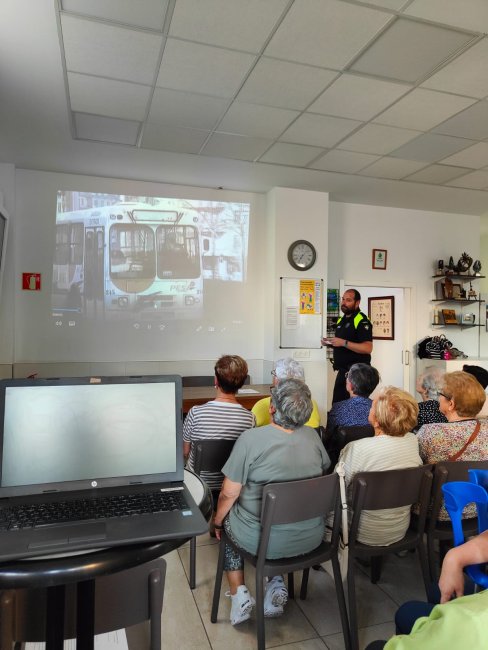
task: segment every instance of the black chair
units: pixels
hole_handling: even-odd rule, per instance
[[[350,442],[364,438],[374,436],[374,428],[368,424],[369,425],[346,426],[336,426],[327,439],[326,447],[333,467],[337,464],[341,450]]]
[[[213,440],[202,440],[194,443],[194,467],[193,471],[200,477],[202,471],[211,472],[220,472],[230,455],[236,440],[215,439]],[[190,540],[190,576],[189,580],[190,588],[194,590],[196,583],[196,536]],[[215,509],[217,496],[213,491],[214,509]]]
[[[65,621],[64,632],[64,639],[77,637],[77,620],[80,616],[80,611],[92,621],[96,635],[125,628],[147,620],[150,620],[150,650],[161,650],[161,615],[163,602],[166,568],[166,562],[160,558],[133,568],[82,583],[67,585],[65,599],[59,605],[58,616],[64,616]],[[4,590],[0,594],[0,648],[6,649],[24,642],[41,642],[46,640],[46,588]],[[84,605],[80,595],[94,587],[94,612],[86,612],[82,609]],[[80,642],[83,647],[91,647],[92,637],[85,635]]]
[[[431,491],[432,475],[430,465],[412,468],[373,472],[363,472],[356,474],[353,480],[352,517],[349,533],[349,557],[347,577],[351,639],[354,650],[358,650],[358,627],[355,588],[355,571],[354,562],[355,558],[370,558],[375,567],[372,573],[372,582],[377,582],[381,568],[381,559],[384,555],[410,549],[417,549],[419,556],[426,592],[430,582],[429,570],[426,550],[424,545],[423,536]],[[412,505],[419,503],[419,513],[416,528],[410,527],[402,539],[387,546],[370,546],[357,541],[361,516],[364,510],[374,511]]]
[[[226,544],[233,546],[244,558],[256,568],[256,609],[258,650],[265,650],[264,589],[264,578],[287,573],[289,597],[294,598],[293,579],[293,571],[303,570],[300,598],[305,600],[307,591],[309,568],[331,559],[346,650],[350,649],[350,640],[346,606],[338,558],[338,549],[341,507],[337,474],[310,479],[265,485],[263,492],[261,519],[262,530],[257,555],[253,555],[241,548],[228,537],[223,528],[221,537],[211,616],[212,623],[217,622]],[[300,556],[270,560],[266,559],[266,555],[272,526],[303,521],[319,516],[326,517],[332,510],[334,514],[334,523],[330,542],[323,541],[315,550]]]
[[[443,496],[442,487],[445,483],[453,481],[469,481],[468,469],[488,469],[488,460],[482,461],[447,461],[439,462],[435,465],[432,492],[432,507],[428,517],[426,529],[427,535],[427,544],[430,575],[432,581],[437,581],[440,567],[447,545],[453,543],[453,534],[451,520],[439,521],[438,516],[443,503]],[[478,534],[478,520],[476,516],[470,519],[464,519],[462,525],[465,538]],[[435,543],[437,539],[439,546],[439,562],[436,558]]]

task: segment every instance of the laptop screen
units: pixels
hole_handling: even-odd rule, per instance
[[[0,402],[2,409],[0,496],[9,496],[146,483],[178,481],[183,480],[183,464],[181,430],[181,378],[176,376],[77,378],[46,380],[6,380],[0,383]]]

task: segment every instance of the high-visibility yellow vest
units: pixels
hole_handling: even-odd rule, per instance
[[[354,327],[356,330],[358,326],[361,321],[367,318],[362,312],[360,312],[354,317],[353,321]],[[345,316],[341,316],[337,321],[336,325],[339,325],[342,320]]]

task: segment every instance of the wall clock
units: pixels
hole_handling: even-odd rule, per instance
[[[293,268],[300,271],[307,271],[314,266],[316,259],[316,249],[311,243],[305,240],[297,240],[290,245],[288,251],[288,261]]]

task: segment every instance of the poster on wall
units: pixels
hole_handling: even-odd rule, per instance
[[[384,296],[380,297],[368,297],[368,316],[373,326],[373,339],[386,340],[394,340],[394,296]]]
[[[300,314],[321,314],[321,282],[316,280],[300,280],[299,293],[299,310]]]

